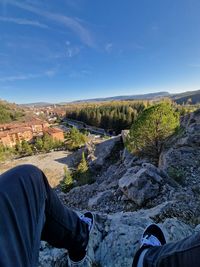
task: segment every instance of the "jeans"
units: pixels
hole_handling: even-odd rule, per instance
[[[50,186],[43,172],[36,167],[31,165],[24,165],[13,168],[0,176],[0,267],[37,267],[40,244],[40,240],[46,241],[53,246],[59,248],[67,248],[70,258],[76,261],[80,260],[84,255],[88,240],[88,229],[86,224],[80,220],[77,214],[63,205],[58,198],[56,194]]]
[[[196,233],[189,237],[177,242],[173,243],[169,243],[164,245],[160,247],[155,247],[149,248],[144,257],[143,267],[199,267],[200,265],[200,233]]]

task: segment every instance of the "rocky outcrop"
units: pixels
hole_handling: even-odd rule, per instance
[[[106,162],[107,158],[110,156],[111,152],[115,146],[115,145],[121,141],[121,135],[120,135],[116,137],[113,137],[98,144],[96,146],[92,144],[88,144],[86,148],[88,153],[88,158],[89,166],[94,169],[99,169],[103,167]]]
[[[93,265],[84,265],[85,267],[94,266],[111,267],[109,266],[118,267],[131,267],[133,257],[138,247],[138,243],[142,233],[148,224],[153,222],[151,216],[155,216],[160,213],[163,205],[149,210],[141,210],[137,212],[117,213],[110,215],[96,215],[95,220],[96,224],[91,236],[89,248],[89,254]],[[175,218],[171,219],[166,219],[160,226],[164,231],[167,241],[176,241],[188,236],[194,232],[194,229]],[[67,266],[67,251],[55,249],[43,244],[40,253],[40,266],[52,267],[50,266],[62,267]]]
[[[137,205],[141,206],[145,204],[149,199],[156,197],[160,189],[163,179],[160,175],[160,171],[155,167],[152,165],[147,163],[142,165],[142,169],[138,166],[133,167],[127,170],[127,171],[119,181],[119,187],[122,191],[127,197],[129,199],[135,202]]]
[[[95,213],[96,223],[94,231],[91,237],[89,253],[93,266],[104,267],[108,267],[112,266],[116,267],[131,266],[132,260],[138,245],[138,241],[145,227],[150,223],[154,222],[159,224],[163,230],[168,241],[177,241],[187,236],[200,229],[200,194],[200,169],[199,165],[200,161],[200,155],[199,151],[200,143],[200,112],[196,112],[188,116],[182,121],[183,128],[177,135],[170,139],[161,156],[158,168],[153,165],[148,163],[145,159],[140,159],[132,155],[125,149],[112,152],[116,145],[120,143],[118,138],[104,141],[96,147],[92,146],[87,148],[90,167],[94,172],[95,176],[94,183],[74,188],[66,194],[60,193],[59,195],[62,201],[68,206],[79,211],[91,210]],[[58,250],[47,245],[43,245],[40,252],[40,266],[66,266],[67,262],[67,255],[66,251]],[[115,157],[115,161],[112,160],[113,153]]]
[[[159,166],[162,170],[164,170],[173,178],[178,182],[183,185],[189,186],[193,184],[198,183],[197,179],[199,179],[200,173],[200,155],[199,151],[200,145],[200,109],[199,111],[194,112],[182,119],[182,128],[177,135],[170,139],[160,157]]]

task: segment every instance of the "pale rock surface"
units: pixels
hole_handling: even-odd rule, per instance
[[[148,210],[142,210],[135,212],[117,213],[110,215],[95,215],[96,223],[95,228],[91,236],[89,254],[93,265],[89,266],[116,267],[131,267],[133,257],[138,247],[138,243],[143,232],[147,225],[154,222],[151,218],[152,214],[154,216],[159,213],[165,204]],[[189,226],[175,218],[166,219],[163,223],[159,224],[166,236],[167,242],[176,241],[192,234],[195,231]],[[65,250],[60,250],[46,246],[47,247],[40,251],[40,267],[44,266],[47,267],[60,267],[67,266],[67,259]],[[85,267],[89,267],[87,264]]]
[[[142,206],[148,200],[152,198],[156,197],[160,189],[161,184],[163,179],[160,175],[160,171],[154,166],[151,164],[143,164],[141,168],[137,166],[129,169],[127,171],[124,175],[119,181],[119,187],[122,191],[130,200],[134,201],[137,205]]]

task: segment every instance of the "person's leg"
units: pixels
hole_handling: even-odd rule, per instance
[[[143,264],[144,267],[191,267],[199,267],[200,265],[200,233],[196,233],[198,234],[193,234],[193,235],[178,242],[173,243],[169,243],[159,247],[158,246],[150,248],[148,250],[145,254]]]
[[[50,187],[44,174],[37,168],[31,165],[23,165],[6,172],[0,176],[0,266],[5,267],[12,267],[21,266],[31,267],[37,265],[40,242],[41,237],[54,246],[66,248],[70,251],[77,251],[76,256],[81,257],[86,245],[88,241],[88,232],[87,225],[79,219],[76,213],[64,207],[59,200],[56,194]]]

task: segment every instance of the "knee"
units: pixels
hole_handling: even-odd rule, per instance
[[[11,169],[7,172],[5,174],[8,180],[8,177],[12,177],[11,178],[16,180],[20,179],[25,180],[30,180],[34,179],[34,181],[39,180],[43,177],[43,174],[41,170],[37,167],[33,165],[29,164],[23,164],[25,165],[20,165],[15,167]]]
[[[12,169],[13,171],[20,172],[22,174],[31,174],[42,173],[42,172],[39,168],[34,165],[30,164],[22,164],[24,165],[19,165],[15,167]]]

